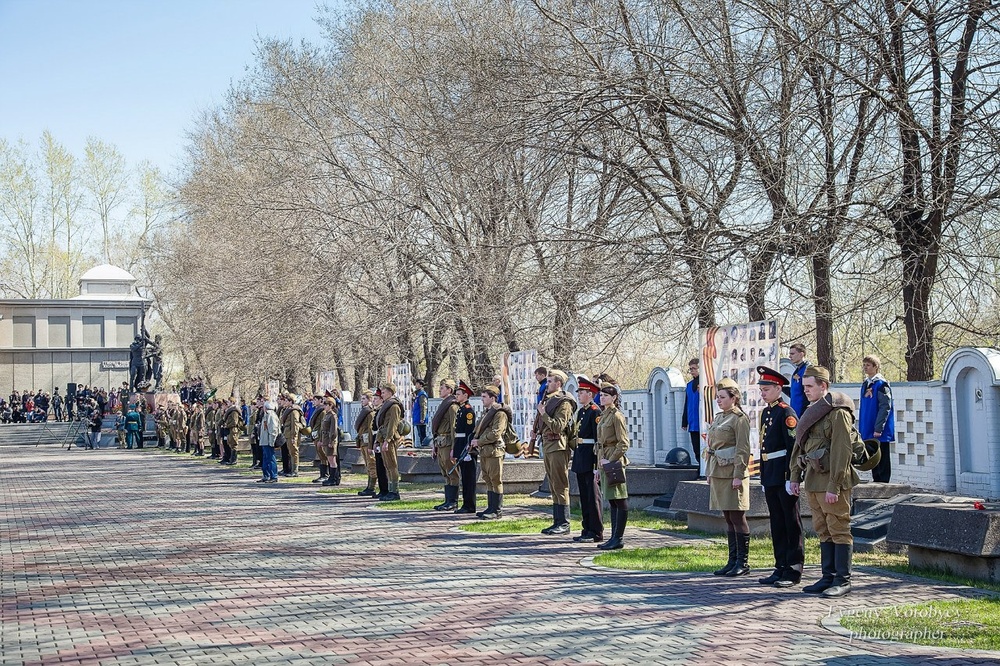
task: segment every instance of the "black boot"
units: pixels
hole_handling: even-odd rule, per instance
[[[476,514],[482,519],[487,520],[495,520],[500,518],[500,510],[499,505],[501,495],[492,491],[488,491],[488,506],[486,510],[480,514]]]
[[[773,585],[783,578],[785,568],[782,566],[777,566],[769,576],[760,578],[758,579],[758,583],[764,585]]]
[[[434,507],[435,510],[444,511],[452,511],[457,508],[458,487],[449,485],[444,485],[445,497],[444,502]]]
[[[727,532],[729,551],[729,558],[726,564],[721,568],[713,572],[713,575],[720,576],[724,576],[737,564],[737,538],[735,532]]]
[[[495,493],[496,504],[495,507],[495,512],[498,519],[502,517],[503,503],[503,494],[498,492],[499,493]]]
[[[369,478],[366,488],[358,492],[358,496],[374,497],[375,493],[373,480]]]
[[[835,573],[835,554],[833,542],[820,542],[821,558],[822,578],[811,585],[802,588],[803,592],[811,594],[818,594],[823,592],[832,586]]]
[[[850,592],[852,587],[851,582],[851,565],[853,544],[834,544],[835,575],[832,584],[829,588],[822,592],[822,597],[832,598],[844,596]]]
[[[750,539],[750,534],[737,533],[737,563],[725,575],[728,577],[742,576],[748,574],[750,570],[748,563]]]
[[[791,587],[800,583],[802,564],[798,564],[790,567],[785,567],[782,572],[781,578],[774,583],[775,587],[782,588]]]
[[[570,527],[567,514],[568,514],[568,506],[564,505],[555,505],[555,524],[548,533],[551,535],[560,535],[569,533]]]
[[[487,491],[487,506],[484,510],[476,512],[476,516],[481,519],[486,513],[492,513],[493,507],[493,491]]]
[[[611,538],[606,542],[596,547],[602,550],[611,550],[620,549],[624,547],[623,537],[625,529],[627,525],[628,513],[628,509],[624,509],[616,507],[612,507],[612,520],[614,524]]]
[[[330,476],[333,480],[333,485],[337,486],[341,485],[342,479],[342,467],[340,458],[338,457],[336,460],[336,466],[330,470]]]
[[[321,463],[320,466],[320,476],[312,481],[312,483],[321,483],[325,481],[329,478],[328,473],[328,466]]]

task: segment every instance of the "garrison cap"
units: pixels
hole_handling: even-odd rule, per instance
[[[756,368],[759,378],[758,385],[775,385],[783,387],[788,385],[788,381],[781,373],[770,368],[762,365]]]
[[[454,391],[457,385],[455,380],[448,378],[441,380],[440,384]]]
[[[736,391],[738,394],[740,391],[740,387],[737,382],[730,378],[724,378],[716,384],[716,390],[729,390]]]
[[[387,382],[381,385],[381,389],[384,391],[388,391],[395,395],[397,392],[397,388],[395,384],[391,382]]]
[[[823,366],[811,365],[805,370],[804,377],[811,377],[829,384],[831,380],[829,370]]]
[[[486,385],[481,391],[481,393],[485,393],[490,395],[494,398],[498,398],[500,394],[500,391],[498,387],[491,385]]]
[[[568,381],[568,377],[565,373],[561,371],[556,369],[549,370],[548,376],[559,381],[564,384]]]

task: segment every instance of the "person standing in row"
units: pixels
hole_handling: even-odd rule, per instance
[[[457,462],[461,480],[462,504],[453,512],[461,514],[476,514],[476,486],[477,474],[475,457],[477,453],[472,449],[471,444],[475,428],[475,413],[468,401],[474,392],[465,382],[460,380],[456,390],[456,398],[458,405],[455,427],[455,442],[451,455],[451,465],[453,469]]]
[[[324,451],[324,456],[326,460],[328,476],[327,480],[323,482],[323,486],[339,486],[341,482],[341,469],[339,453],[339,446],[338,411],[336,407],[337,403],[334,397],[326,396],[323,401],[324,405],[322,412],[319,427],[319,445]]]
[[[597,435],[598,425],[601,419],[601,408],[593,402],[601,388],[581,375],[578,380],[577,397],[580,406],[576,414],[577,428],[577,445],[572,457],[571,472],[575,474],[578,483],[582,518],[582,533],[572,540],[579,542],[592,542],[599,543],[603,541],[603,523],[601,519],[601,500],[596,487],[598,479],[595,475],[597,468]]]
[[[811,365],[806,359],[806,348],[804,344],[800,343],[795,343],[789,347],[789,358],[795,366],[791,379],[789,392],[790,400],[790,405],[795,412],[797,416],[801,416],[809,403],[803,391],[803,382],[805,371]]]
[[[200,402],[195,402],[192,409],[189,430],[189,435],[194,445],[194,451],[193,455],[200,457],[204,457],[204,445],[203,432],[205,428],[205,418],[203,409]]]
[[[500,388],[489,384],[480,393],[485,413],[476,425],[471,446],[479,455],[483,481],[487,489],[487,509],[476,514],[480,519],[489,520],[499,519],[502,515],[503,486],[502,481],[502,473],[505,450],[503,436],[513,416],[509,408],[499,402]]]
[[[726,520],[729,549],[729,558],[726,565],[713,573],[719,576],[735,576],[746,575],[750,571],[748,563],[750,532],[745,513],[750,508],[749,487],[749,466],[751,451],[749,435],[750,431],[749,419],[741,409],[741,395],[739,385],[732,378],[724,378],[716,386],[716,402],[721,412],[716,414],[707,432],[706,461],[706,474],[710,487],[710,509],[722,511]]]
[[[205,425],[208,436],[210,447],[210,452],[209,459],[218,459],[222,456],[218,440],[217,430],[218,412],[218,407],[215,401],[208,401],[205,411]]]
[[[379,416],[384,403],[382,389],[376,389],[373,394],[372,404],[374,413],[372,427],[373,456],[375,460],[376,476],[378,487],[378,492],[374,497],[378,500],[383,500],[390,495],[387,475],[385,461],[382,455],[382,447],[378,440],[377,434],[380,429]]]
[[[700,403],[699,382],[699,376],[700,362],[698,358],[694,358],[689,361],[689,373],[692,378],[687,384],[685,390],[685,400],[682,412],[682,429],[688,432],[696,463],[700,464],[701,457],[700,452],[701,448],[700,433],[700,418],[699,407]]]
[[[263,414],[260,420],[259,435],[259,444],[261,448],[261,464],[262,478],[257,483],[277,483],[277,469],[274,446],[281,431],[280,422],[275,410],[275,404],[268,400],[263,403]]]
[[[366,488],[358,492],[359,496],[376,497],[375,487],[377,479],[377,468],[373,450],[374,439],[373,434],[374,412],[372,405],[373,393],[369,390],[364,390],[360,397],[361,408],[355,420],[356,443],[362,454],[367,474],[367,483]]]
[[[297,478],[299,465],[299,451],[301,431],[305,424],[302,410],[290,394],[285,394],[284,399],[285,407],[281,417],[281,425],[288,453],[289,461],[288,471],[284,476]]]
[[[383,402],[376,419],[377,425],[376,443],[380,448],[385,467],[388,487],[388,493],[383,499],[389,501],[399,500],[400,496],[398,491],[399,477],[397,451],[402,442],[402,438],[398,431],[399,425],[405,415],[405,410],[402,404],[396,396],[396,385],[388,382],[381,387]]]
[[[435,412],[431,425],[433,455],[437,462],[444,480],[444,501],[433,509],[440,511],[457,509],[460,479],[457,470],[452,468],[452,451],[455,445],[459,405],[454,395],[456,384],[454,380],[446,379],[440,383],[439,392],[443,399]]]
[[[321,436],[322,422],[325,412],[325,401],[321,396],[317,395],[312,399],[313,409],[308,420],[308,424],[315,447],[319,463],[319,476],[311,481],[314,483],[325,483],[329,478],[329,464],[327,452],[327,447]]]
[[[797,416],[791,406],[781,400],[783,388],[789,383],[779,372],[765,366],[757,366],[759,378],[758,385],[761,396],[766,405],[760,416],[760,449],[761,453],[760,478],[769,512],[771,535],[776,568],[770,575],[758,580],[759,584],[789,587],[800,583],[804,559],[804,545],[798,498],[790,493],[790,474],[789,463],[794,445],[797,422]]]
[[[134,447],[138,449],[143,449],[143,421],[142,417],[137,410],[135,404],[129,404],[127,412],[125,416],[125,433],[127,444],[127,448],[131,449]]]
[[[428,396],[424,388],[424,380],[420,379],[415,379],[414,384],[416,391],[414,395],[412,409],[412,422],[414,434],[414,444],[417,448],[425,446],[427,436],[428,402]]]
[[[810,366],[806,371],[803,386],[810,405],[799,421],[792,455],[790,492],[797,496],[804,487],[812,513],[813,527],[820,539],[822,578],[801,590],[806,593],[821,594],[825,597],[839,597],[851,592],[853,538],[850,523],[852,489],[860,480],[852,465],[853,451],[854,403],[850,397],[840,392],[830,392],[830,372],[822,366]]]
[[[889,483],[891,478],[891,466],[890,443],[894,441],[893,399],[889,383],[880,373],[880,359],[872,354],[863,358],[863,369],[865,376],[861,388],[861,394],[858,418],[858,430],[863,440],[878,440],[881,453],[879,462],[872,470],[872,481],[879,483]]]
[[[628,519],[628,497],[624,470],[629,463],[626,453],[630,445],[625,418],[620,409],[620,390],[616,385],[609,383],[602,386],[599,393],[602,407],[601,419],[597,427],[597,446],[599,453],[601,495],[609,501],[611,511],[612,535],[608,541],[597,547],[603,550],[621,549],[624,545],[623,538]],[[619,461],[622,466],[622,480],[614,483],[609,480],[605,466]]]
[[[542,534],[559,535],[568,533],[570,529],[569,518],[569,483],[568,479],[570,455],[569,428],[576,410],[576,403],[563,389],[568,377],[558,369],[549,372],[545,386],[547,393],[545,399],[538,404],[534,430],[541,436],[543,461],[550,488],[553,505],[553,524],[542,530]]]

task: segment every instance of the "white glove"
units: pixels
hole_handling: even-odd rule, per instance
[[[791,490],[791,484],[790,480],[789,480],[785,482],[785,489],[787,494],[791,496],[793,494]]]

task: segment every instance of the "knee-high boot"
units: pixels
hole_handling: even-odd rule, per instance
[[[835,565],[835,544],[832,542],[820,542],[822,575],[821,579],[811,585],[802,588],[802,592],[813,594],[822,593],[833,585],[834,577],[836,572]]]
[[[840,597],[848,594],[851,590],[851,565],[853,544],[834,544],[834,564],[835,574],[831,586],[823,592],[821,596],[831,598]]]
[[[728,531],[727,533],[729,550],[729,558],[726,564],[721,568],[713,572],[714,575],[719,576],[724,576],[737,564],[737,534],[733,531]]]

